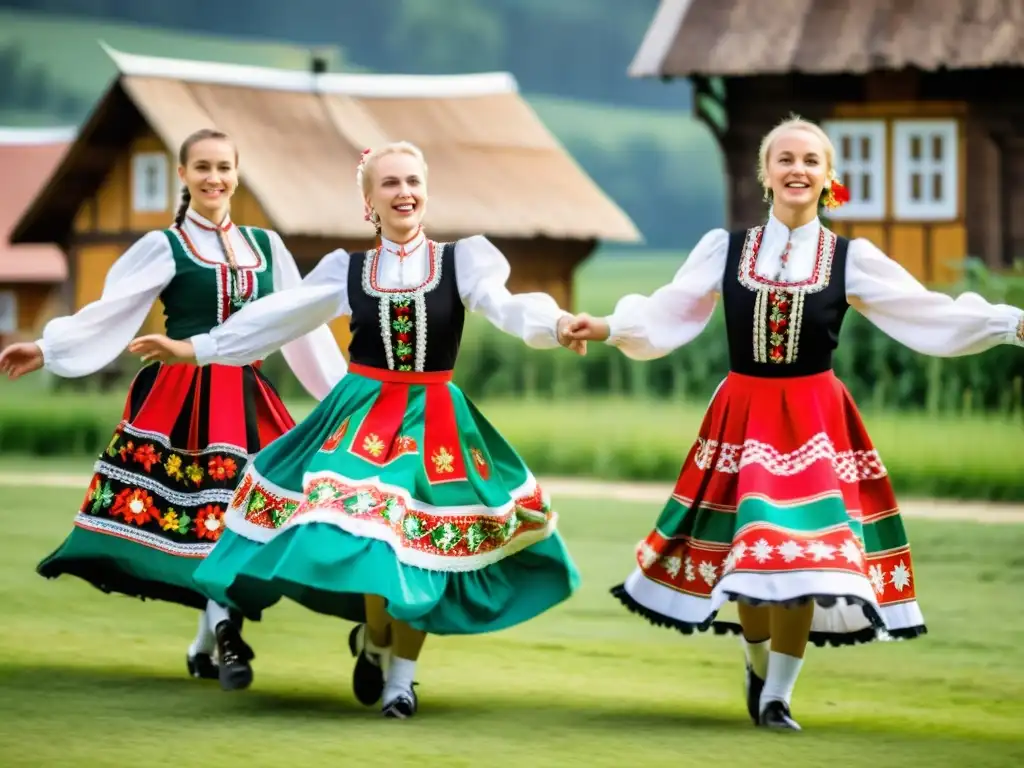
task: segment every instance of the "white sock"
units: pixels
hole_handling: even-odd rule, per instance
[[[389,667],[382,699],[382,703],[386,706],[393,701],[400,695],[411,691],[415,673],[416,661],[396,657],[392,657]]]
[[[752,642],[744,638],[743,641],[746,659],[752,668],[754,672],[761,680],[765,680],[768,671],[769,661],[769,639],[758,642]]]
[[[200,612],[199,617],[197,634],[188,651],[190,657],[195,657],[198,653],[212,654],[216,646],[216,639],[214,633],[209,627],[208,619],[205,612]]]
[[[776,652],[770,650],[767,675],[760,702],[760,708],[762,712],[769,701],[782,701],[788,706],[791,700],[792,693],[803,663],[803,659]]]
[[[230,621],[229,613],[227,609],[212,600],[208,600],[205,614],[207,618],[208,626],[212,634],[215,633],[217,626],[224,621]]]

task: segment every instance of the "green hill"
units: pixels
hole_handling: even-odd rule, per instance
[[[19,53],[21,66],[28,72],[39,66],[70,91],[95,100],[117,71],[99,44],[100,40],[119,50],[150,55],[286,68],[303,69],[309,66],[312,49],[293,44],[235,39],[219,35],[190,34],[126,23],[106,22],[0,9],[0,50],[14,50]],[[316,50],[328,59],[333,70],[349,69],[339,48]]]

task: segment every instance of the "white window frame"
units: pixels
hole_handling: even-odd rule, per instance
[[[16,291],[12,290],[0,290],[0,333],[7,334],[18,332],[18,299]]]
[[[959,122],[955,119],[908,119],[893,121],[893,160],[894,174],[893,197],[893,217],[902,220],[956,220],[959,213]],[[937,161],[930,156],[931,142],[935,136],[941,136],[945,150],[942,159]],[[922,199],[917,201],[911,199],[913,173],[922,174]],[[910,159],[910,142],[915,136],[922,140],[922,157],[917,160]],[[933,188],[931,181],[935,172],[942,175],[942,199],[937,200],[932,197]]]
[[[885,120],[865,119],[843,119],[824,122],[822,126],[830,138],[836,150],[835,162],[837,174],[841,181],[847,172],[850,176],[851,182],[849,187],[851,201],[827,213],[829,217],[838,220],[868,220],[873,221],[885,219],[888,181],[887,166],[887,126]],[[841,155],[843,138],[848,138],[854,148],[859,148],[862,139],[868,139],[872,146],[871,159],[867,161],[858,158],[851,161],[845,161]],[[861,178],[865,174],[871,177],[872,200],[864,200]]]
[[[154,152],[138,152],[133,155],[132,162],[132,207],[135,212],[145,212],[164,213],[169,210],[171,202],[169,170],[170,162],[166,152],[152,151]],[[151,171],[156,174],[154,191],[149,189],[147,177]]]

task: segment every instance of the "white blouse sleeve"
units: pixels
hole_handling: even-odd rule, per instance
[[[979,353],[1002,343],[1024,345],[1022,326],[1024,311],[1008,305],[993,305],[976,293],[965,293],[956,298],[926,289],[909,272],[866,239],[855,239],[849,245],[846,272],[846,291],[851,304],[871,322],[890,337],[919,353],[940,357],[952,357]]]
[[[328,325],[320,325],[312,331],[281,347],[281,352],[287,363],[305,389],[318,400],[322,400],[346,373],[348,366]],[[292,255],[276,232],[269,232],[273,254],[273,277],[275,292],[297,288],[302,282],[302,278]]]
[[[649,296],[633,294],[622,297],[607,320],[610,332],[607,343],[617,347],[628,357],[638,360],[659,358],[692,341],[704,330],[712,315],[721,291],[729,240],[728,231],[716,228],[704,235],[676,273],[671,283],[658,289]]]
[[[244,365],[260,359],[339,316],[350,314],[347,293],[347,278],[349,255],[345,250],[339,249],[324,257],[297,287],[280,291],[254,301],[205,334],[195,335],[191,339],[198,364],[219,363],[233,365]]]
[[[457,242],[455,255],[456,277],[460,295],[467,309],[481,314],[500,330],[520,338],[529,346],[542,349],[558,347],[556,324],[562,316],[572,314],[560,308],[555,300],[547,294],[539,292],[513,294],[506,288],[511,270],[507,258],[484,236],[474,236]]]
[[[166,233],[153,230],[138,240],[113,264],[106,277],[102,294],[99,299],[83,307],[73,315],[55,318],[45,325],[41,339],[36,342],[42,350],[45,368],[58,376],[69,378],[85,376],[94,373],[114,361],[124,350],[142,325],[156,300],[175,275],[175,264]]]

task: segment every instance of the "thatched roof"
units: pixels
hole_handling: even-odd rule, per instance
[[[15,240],[46,241],[56,229],[69,228],[79,206],[97,188],[120,153],[147,123],[173,152],[192,130],[213,126],[230,134],[240,150],[242,179],[281,235],[366,239],[367,229],[354,173],[362,150],[392,140],[410,140],[424,149],[430,168],[431,203],[426,224],[434,233],[448,237],[482,233],[497,237],[637,241],[640,234],[628,216],[593,182],[551,134],[517,90],[516,80],[506,73],[441,76],[383,75],[319,73],[139,56],[108,50],[120,71],[46,189],[15,229]]]
[[[793,73],[816,74],[864,73],[874,70],[894,70],[910,67],[926,70],[1024,66],[1024,3],[1019,0],[663,0],[629,69],[631,76],[742,76]]]

